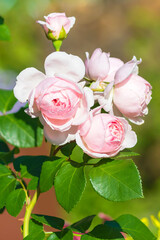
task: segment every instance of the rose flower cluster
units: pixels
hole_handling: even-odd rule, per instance
[[[151,85],[144,79],[138,75],[138,65],[142,62],[135,57],[126,63],[117,58],[111,57],[109,53],[102,52],[98,47],[93,53],[90,58],[87,52],[85,63],[78,57],[61,51],[51,53],[46,59],[44,64],[45,74],[34,68],[28,68],[22,71],[17,77],[16,85],[14,88],[15,97],[22,103],[28,101],[28,108],[25,112],[33,118],[38,117],[44,127],[44,134],[46,139],[54,145],[63,145],[74,140],[83,150],[88,155],[95,158],[108,157],[115,156],[117,153],[125,148],[131,148],[136,144],[137,140],[136,134],[132,130],[128,120],[139,125],[144,122],[143,118],[148,112],[147,106],[151,99]],[[46,22],[38,21],[44,28],[46,34],[52,34],[54,38],[58,39],[62,32],[66,35],[75,22],[75,18],[67,18],[65,14],[56,13],[45,16]]]

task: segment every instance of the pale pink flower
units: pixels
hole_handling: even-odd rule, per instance
[[[76,141],[78,145],[82,148],[84,152],[90,156],[95,158],[110,157],[115,156],[120,151],[126,148],[130,148],[134,146],[137,142],[137,138],[135,132],[131,131],[131,127],[128,123],[124,118],[120,118],[107,114],[98,113],[98,114],[95,113],[96,109],[91,112],[90,116],[79,128],[79,132],[77,132],[76,137]]]
[[[151,99],[151,90],[152,88],[150,84],[146,80],[139,76],[138,75],[138,69],[137,64],[141,63],[141,59],[139,62],[135,57],[133,59],[125,64],[116,72],[115,76],[114,81],[109,84],[106,88],[104,92],[104,95],[100,97],[99,102],[102,105],[104,105],[104,109],[110,110],[113,113],[117,115],[122,115],[126,117],[132,122],[139,125],[143,123],[144,123],[143,116],[148,114],[148,110],[147,106],[149,103]],[[112,105],[112,99],[113,101],[113,108]]]
[[[61,31],[63,31],[62,28],[65,30],[65,34],[69,34],[68,33],[73,26],[75,22],[75,17],[66,17],[66,14],[64,13],[52,13],[47,16],[44,16],[44,17],[46,21],[37,21],[38,23],[42,25],[47,35],[49,31],[50,32],[52,33],[54,38],[57,39],[59,38]]]
[[[28,100],[29,106],[27,113],[33,117],[39,117],[41,122],[44,126],[44,134],[47,139],[54,144],[59,145],[64,144],[69,141],[74,140],[78,125],[82,124],[88,117],[90,108],[93,104],[93,98],[92,91],[87,87],[83,89],[78,82],[83,78],[85,70],[84,64],[80,58],[76,56],[70,55],[64,52],[54,52],[47,57],[45,61],[45,67],[46,75],[40,72],[34,68],[28,68],[24,70],[18,75],[16,85],[14,89],[14,93],[16,97],[19,101],[24,102]]]
[[[89,59],[89,54],[87,51],[86,55],[87,59],[85,60],[86,74],[87,77],[92,80],[98,80],[99,83],[103,82],[101,81],[107,82],[111,82],[114,78],[114,76],[116,72],[123,64],[123,63],[120,59],[111,57],[109,53],[101,52],[103,51],[99,48],[98,48],[96,49],[95,49],[91,57]]]

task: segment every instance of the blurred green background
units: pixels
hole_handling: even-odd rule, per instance
[[[138,142],[134,150],[142,155],[134,160],[140,171],[143,181],[144,194],[145,198],[140,200],[135,200],[122,203],[113,203],[105,200],[96,194],[88,183],[84,194],[80,202],[68,216],[60,207],[61,216],[64,215],[68,221],[77,220],[91,214],[96,214],[100,212],[104,212],[114,218],[124,213],[131,213],[139,217],[146,217],[152,214],[157,214],[160,209],[160,124],[160,13],[160,1],[156,0],[152,1],[148,0],[87,0],[23,0],[0,0],[0,15],[5,18],[5,22],[9,27],[11,34],[11,41],[0,42],[0,74],[14,79],[17,74],[26,67],[35,67],[44,72],[43,64],[46,56],[53,51],[52,43],[46,39],[45,35],[41,26],[36,23],[36,20],[43,20],[43,16],[53,12],[66,12],[67,16],[76,16],[76,24],[69,34],[62,46],[62,50],[79,56],[85,61],[85,51],[92,53],[95,49],[99,47],[106,52],[110,52],[112,56],[120,58],[125,62],[129,61],[134,55],[138,58],[142,58],[143,62],[140,66],[140,75],[152,84],[153,88],[152,100],[149,106],[149,113],[145,120],[145,124],[141,126],[132,125],[138,136]],[[6,75],[9,69],[13,74]]]

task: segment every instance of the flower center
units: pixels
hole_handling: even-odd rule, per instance
[[[67,108],[66,107],[66,103],[65,102],[61,102],[58,98],[54,99],[53,98],[52,102],[55,107]]]
[[[106,142],[110,142],[111,141],[116,142],[120,142],[122,141],[123,133],[124,129],[123,131],[123,127],[119,122],[115,121],[117,122],[113,122],[109,123],[106,129],[106,134],[105,138]]]

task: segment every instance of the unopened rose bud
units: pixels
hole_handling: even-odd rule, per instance
[[[48,39],[53,41],[53,43],[58,41],[58,43],[57,44],[53,44],[55,48],[56,48],[58,45],[60,49],[60,47],[62,43],[62,41],[66,38],[68,33],[73,26],[75,22],[75,17],[66,17],[65,13],[52,13],[47,16],[44,16],[44,17],[46,21],[37,21],[37,23],[41,24],[43,27],[45,31],[46,35]],[[55,49],[58,50],[60,50],[59,49]]]
[[[103,82],[110,82],[114,80],[114,76],[117,70],[124,64],[120,59],[111,57],[109,53],[103,52],[102,51],[100,48],[96,48],[90,58],[89,59],[89,54],[87,51],[86,56],[85,64],[86,72],[86,76],[91,80]]]
[[[87,77],[92,80],[101,80],[105,79],[108,74],[109,70],[109,55],[101,50],[100,48],[99,48],[95,50],[89,60],[89,53],[86,53],[86,56],[87,58],[85,62],[86,72]]]

